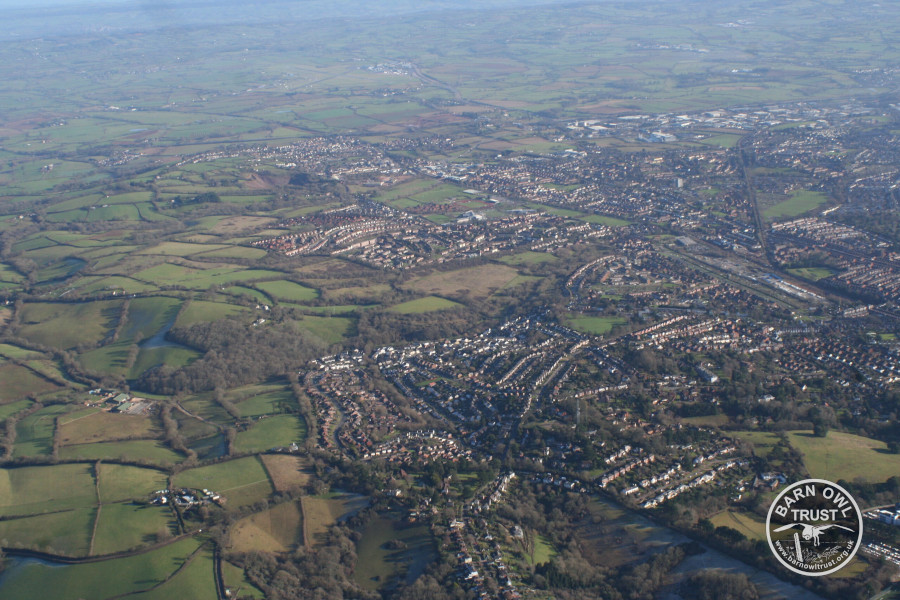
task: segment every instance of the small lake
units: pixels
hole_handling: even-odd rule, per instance
[[[360,558],[354,577],[359,584],[372,591],[394,589],[401,583],[410,584],[424,572],[428,566],[438,558],[434,540],[427,526],[419,523],[407,523],[399,513],[388,512],[374,517],[367,525],[357,545],[357,553]]]
[[[55,277],[41,281],[40,285],[53,285],[65,281],[86,267],[88,263],[83,259],[75,257],[66,257],[61,261],[61,265],[52,267],[50,270]],[[47,271],[47,268],[42,271]]]
[[[5,597],[4,588],[7,584],[14,585],[14,581],[27,572],[38,567],[53,568],[66,568],[70,566],[65,564],[57,563],[41,559],[21,557],[6,557],[6,568],[0,574],[0,597]]]
[[[165,336],[171,329],[174,325],[177,315],[177,313],[169,320],[170,321],[152,336],[140,342],[139,347],[142,349],[151,349],[171,347],[182,348],[186,348],[188,347],[178,343],[167,340]]]
[[[224,434],[220,433],[210,437],[200,439],[189,445],[189,448],[193,450],[197,453],[199,459],[203,460],[223,457],[226,453],[226,440]]]

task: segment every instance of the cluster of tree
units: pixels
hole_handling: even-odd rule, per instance
[[[457,576],[458,572],[456,558],[448,553],[426,569],[425,573],[409,584],[401,585],[394,593],[389,596],[398,600],[469,600],[472,596],[471,592],[467,592],[459,583]]]
[[[856,411],[853,415],[848,415],[842,420],[845,425],[862,435],[883,440],[888,444],[888,450],[893,453],[900,454],[900,429],[896,425],[900,418],[900,389],[895,388],[880,390],[871,396],[864,411]]]
[[[847,224],[859,228],[891,241],[894,245],[894,250],[900,247],[900,217],[896,209],[896,194],[892,194],[894,206],[884,210],[858,211],[852,213],[842,214],[837,218]]]
[[[221,203],[221,198],[215,192],[205,192],[188,198],[186,198],[179,195],[174,197],[171,202],[172,206],[178,206],[195,205],[217,203]]]
[[[803,455],[795,448],[790,443],[786,435],[782,431],[779,435],[779,441],[768,453],[765,457],[759,457],[761,470],[769,470],[773,468],[773,465],[781,465],[777,468],[793,479],[800,479],[808,474],[803,459]]]
[[[571,553],[561,554],[546,564],[537,566],[534,578],[535,586],[542,589],[552,589],[557,598],[601,598],[609,600],[628,600],[655,597],[662,588],[667,585],[670,574],[682,561],[687,554],[684,545],[670,547],[655,555],[646,562],[607,571],[600,569],[579,557],[573,557]]]
[[[406,341],[422,341],[456,337],[467,331],[477,330],[480,319],[473,311],[461,308],[419,314],[398,314],[385,311],[361,311],[357,325],[358,339],[374,346],[393,344]]]
[[[790,262],[782,265],[785,268],[810,268],[823,267],[834,268],[840,270],[837,260],[830,254],[826,250],[817,250],[819,249],[806,252]]]
[[[715,570],[708,570],[693,574],[682,586],[678,593],[686,600],[758,600],[759,593],[756,587],[746,574],[740,573],[732,573]]]
[[[197,453],[187,446],[187,442],[180,432],[177,420],[172,415],[172,406],[169,404],[163,404],[160,411],[160,416],[164,429],[164,433],[167,444],[174,450],[184,453],[188,457],[184,464],[191,465],[195,463],[197,459]]]
[[[382,597],[378,594],[367,591],[353,581],[352,576],[357,560],[356,547],[353,532],[346,527],[336,526],[329,530],[323,543],[311,549],[302,547],[289,556],[277,556],[266,553],[253,553],[236,559],[242,562],[249,579],[264,592],[268,600],[317,600],[338,599],[351,597],[363,600],[374,600]]]
[[[298,172],[293,174],[292,174],[289,180],[289,185],[294,186],[305,186],[311,184],[318,179],[305,172]]]
[[[163,365],[147,371],[138,379],[137,388],[160,394],[191,393],[219,388],[225,389],[236,387],[295,370],[307,361],[323,352],[323,344],[301,330],[296,330],[285,324],[275,324],[266,328],[251,327],[240,321],[228,319],[199,323],[187,327],[171,329],[166,337],[182,344],[205,352],[204,356],[189,365],[179,368]]]
[[[844,480],[839,480],[839,484],[850,492],[861,506],[881,506],[895,503],[900,497],[900,475],[896,475],[880,483],[875,483],[867,482],[860,478],[852,482]]]
[[[4,427],[2,442],[3,453],[2,458],[8,459],[13,456],[14,447],[17,434],[17,425],[19,420],[43,408],[43,405],[32,396],[30,398],[34,403],[24,411],[9,416],[3,423]]]
[[[854,577],[827,577],[811,579],[807,576],[790,574],[779,564],[764,540],[749,540],[741,532],[726,526],[715,527],[708,519],[701,519],[695,528],[691,528],[690,533],[721,552],[734,557],[750,565],[776,573],[793,584],[809,588],[822,596],[836,600],[862,600],[870,597],[890,584],[896,572],[896,567],[884,561],[875,561],[862,572]],[[747,593],[745,588],[732,581],[721,586],[733,586],[736,591]],[[675,527],[685,529],[683,519],[672,523]],[[672,516],[664,511],[658,514],[668,519]],[[708,597],[720,598],[725,596],[713,595]],[[732,596],[739,599],[744,596]]]
[[[622,600],[654,597],[668,582],[669,573],[688,555],[697,552],[688,545],[674,546],[643,561],[616,568],[607,568],[597,564],[588,553],[578,533],[592,517],[589,508],[590,498],[583,494],[566,492],[553,486],[519,484],[499,510],[496,516],[505,522],[519,524],[527,531],[538,531],[558,552],[546,563],[534,566],[522,564],[524,570],[533,569],[532,584],[538,589],[551,590],[556,598],[598,598]],[[526,534],[524,542],[527,551],[530,534]]]

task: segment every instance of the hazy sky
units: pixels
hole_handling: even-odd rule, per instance
[[[63,5],[72,6],[70,5],[125,3],[134,0],[0,0],[0,11],[4,8],[33,7],[38,6],[59,5]]]
[[[277,22],[309,23],[318,19],[380,18],[424,12],[441,11],[513,9],[528,6],[567,3],[573,0],[0,0],[0,40],[79,34],[100,31],[148,31],[171,27],[218,27],[236,24],[257,24]]]
[[[0,14],[3,9],[14,8],[32,8],[42,6],[68,6],[90,4],[103,4],[126,3],[132,0],[0,0]]]

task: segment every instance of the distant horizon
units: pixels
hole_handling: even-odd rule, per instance
[[[4,8],[32,8],[38,6],[68,6],[80,4],[87,5],[137,2],[139,0],[1,0],[0,5]]]
[[[85,33],[101,29],[114,30],[148,31],[173,26],[214,26],[287,21],[300,22],[323,18],[375,18],[433,11],[488,10],[516,10],[520,8],[575,3],[583,0],[380,0],[374,2],[361,2],[357,0],[271,0],[261,3],[251,4],[236,0],[0,0],[0,7],[6,11],[5,27],[0,27],[0,40]]]
[[[92,6],[107,4],[125,4],[143,5],[149,8],[155,7],[162,8],[173,8],[177,6],[191,7],[200,4],[213,4],[212,0],[202,0],[198,2],[194,0],[163,0],[159,2],[153,2],[149,0],[0,0],[0,9],[48,7],[71,7],[79,5]],[[482,3],[488,6],[496,4],[521,4],[525,5],[571,3],[577,2],[579,0],[498,0]],[[451,6],[464,3],[453,2],[449,0],[425,0],[419,3],[421,8],[426,8],[430,5],[438,6],[442,5]],[[381,0],[385,4],[395,3],[401,0]],[[371,9],[374,3],[365,3],[364,5]]]
[[[186,5],[196,5],[195,0],[165,0],[161,2],[151,2],[147,0],[0,0],[0,8],[30,8],[38,6],[63,6],[109,4],[142,4],[170,6],[179,4]],[[521,4],[532,4],[555,3],[562,0],[521,0]],[[445,0],[425,0],[421,5],[436,4],[446,4]],[[508,0],[508,2],[515,4],[516,0]],[[385,2],[391,2],[396,0],[381,0]],[[373,4],[367,3],[368,7]]]

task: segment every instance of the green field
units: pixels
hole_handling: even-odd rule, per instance
[[[383,295],[390,291],[390,286],[383,284],[371,284],[367,285],[356,285],[328,290],[326,296],[337,301],[346,302],[360,301],[367,302],[373,301],[377,303]]]
[[[0,355],[8,358],[21,359],[40,358],[41,353],[21,347],[3,343],[4,344],[0,344]]]
[[[714,516],[710,520],[715,527],[726,526],[741,532],[746,537],[751,540],[758,540],[765,541],[766,537],[765,528],[765,522],[754,516],[744,512],[726,510]]]
[[[101,507],[94,540],[93,555],[105,555],[147,545],[169,537],[177,531],[171,509],[147,504],[117,503],[113,504],[105,504]]]
[[[733,148],[742,138],[742,136],[737,134],[720,134],[722,135],[717,135],[701,140],[702,145],[703,144],[723,147],[726,148]]]
[[[114,291],[127,294],[138,294],[151,291],[156,290],[157,286],[134,279],[130,277],[106,276],[95,276],[84,275],[73,285],[80,293],[85,295],[98,294],[105,294]]]
[[[145,506],[148,494],[170,484],[222,493],[226,506],[190,511],[182,526],[199,534],[130,558],[69,567],[13,557],[0,577],[0,599],[216,600],[212,536],[228,560],[243,562],[240,552],[275,551],[292,561],[331,555],[321,534],[371,500],[338,492],[295,499],[323,485],[356,490],[373,481],[413,493],[396,501],[375,490],[365,521],[346,519],[357,557],[354,569],[325,575],[355,578],[367,596],[415,596],[416,589],[399,589],[435,559],[442,542],[401,515],[452,473],[450,502],[436,502],[450,519],[456,493],[466,497],[480,481],[466,463],[422,466],[380,461],[357,465],[342,446],[326,453],[306,431],[307,383],[344,400],[357,390],[330,380],[350,374],[327,371],[305,378],[314,358],[359,347],[371,358],[378,347],[430,340],[417,360],[453,365],[427,374],[442,409],[403,399],[367,357],[364,388],[384,390],[393,399],[362,424],[374,444],[408,429],[441,427],[494,455],[534,459],[546,448],[582,437],[549,422],[573,404],[535,407],[542,428],[508,449],[509,399],[500,395],[497,414],[458,419],[524,352],[575,344],[550,323],[554,318],[586,334],[616,336],[677,313],[756,333],[791,321],[839,319],[838,297],[829,295],[816,313],[799,298],[755,298],[746,270],[728,257],[733,248],[703,245],[704,267],[669,249],[685,226],[705,240],[734,227],[747,234],[757,217],[780,221],[846,203],[835,217],[859,227],[892,225],[865,206],[896,169],[888,154],[900,126],[887,101],[896,87],[900,9],[895,3],[576,3],[493,0],[466,11],[443,3],[302,3],[200,3],[175,12],[165,1],[156,15],[138,6],[81,11],[24,7],[4,15],[0,145],[0,420],[15,416],[0,479],[0,544],[84,556],[146,546],[180,531],[171,507]],[[561,509],[590,507],[552,536],[528,505],[548,488],[530,485],[523,504],[507,493],[500,511],[527,528],[521,545],[492,525],[524,597],[590,596],[590,588],[555,589],[569,567],[606,575],[643,573],[654,554],[687,538],[603,500],[557,496]],[[789,435],[812,476],[877,481],[900,474],[900,459],[875,440],[832,431],[825,440],[797,431]],[[688,372],[693,359],[705,358],[746,377],[750,404],[791,365],[792,344],[751,355],[740,349],[685,355],[687,341],[676,339],[658,366]],[[686,399],[659,370],[635,374],[633,393],[579,407],[599,445],[640,438],[605,421],[618,413],[650,417],[642,396]],[[563,284],[577,266],[620,251],[635,268],[609,265],[609,279],[586,282],[608,311],[566,312]],[[659,423],[713,428],[748,442],[778,471],[777,434],[736,431],[732,411]],[[353,240],[398,240],[349,250],[327,243],[311,254],[286,256],[291,236],[304,243],[324,231],[353,231],[383,218],[403,232],[384,234],[379,225]],[[899,333],[874,311],[868,320],[844,320],[841,333],[863,353],[893,352]],[[146,417],[113,414],[83,406],[94,387],[145,394],[158,404]],[[862,414],[890,390],[862,377],[848,388],[834,386],[828,402],[843,419],[862,401]],[[609,379],[586,353],[556,370],[561,398]],[[284,569],[267,582],[291,595],[334,596]],[[228,597],[263,597],[238,566],[224,563]],[[707,553],[676,569],[654,594],[685,594],[689,563],[724,560]],[[727,510],[712,519],[760,540],[756,516]],[[790,275],[815,282],[835,274],[825,257]],[[490,328],[495,356],[459,349]],[[672,143],[654,145],[635,138],[656,130],[680,132]],[[303,452],[259,455],[270,448],[305,441]],[[484,221],[456,224],[457,216],[469,209],[485,214]],[[805,399],[821,403],[818,375],[812,375]],[[173,326],[183,343],[148,341]],[[388,267],[406,249],[422,261]],[[537,579],[534,566],[550,561],[560,568]],[[612,352],[629,358],[634,345],[622,338]],[[586,470],[585,456],[552,457]],[[593,130],[565,124],[586,119],[606,124]],[[773,240],[773,252],[794,261],[794,252]],[[540,212],[508,224],[519,208]],[[324,425],[326,412],[317,397],[312,409]],[[117,457],[158,469],[111,464]],[[452,594],[481,594],[463,583]],[[547,309],[542,325],[524,320]],[[897,248],[881,242],[882,258]]]
[[[77,508],[92,507],[97,504],[95,485],[91,466],[87,464],[66,464],[62,465],[11,468],[0,469],[0,516],[21,515],[30,515]]]
[[[303,496],[301,500],[303,519],[304,542],[309,548],[321,543],[322,537],[329,527],[345,516],[368,505],[368,499],[362,496],[351,495],[335,496]]]
[[[162,263],[137,272],[131,275],[135,279],[152,285],[165,286],[177,286],[192,289],[205,289],[212,285],[211,279],[213,275],[221,275],[234,272],[234,268],[222,267],[205,271],[170,263]],[[152,265],[152,259],[145,259],[151,261]]]
[[[222,572],[225,585],[233,590],[236,597],[242,597],[247,596],[255,600],[264,600],[264,594],[249,581],[245,574],[243,569],[226,561],[222,561]]]
[[[773,448],[780,443],[779,437],[775,433],[761,432],[742,431],[733,433],[734,437],[750,442],[753,445],[755,454],[762,457],[766,457]]]
[[[165,263],[138,271],[130,276],[148,284],[162,287],[167,286],[197,290],[206,290],[213,286],[223,286],[234,283],[251,281],[282,276],[280,272],[251,269],[242,269],[236,266],[220,266],[201,268],[197,268],[171,263]],[[153,260],[150,256],[144,260]]]
[[[174,485],[198,489],[209,489],[225,496],[229,506],[241,506],[258,501],[271,494],[273,490],[266,471],[258,458],[252,456],[203,467],[182,471],[173,478]]]
[[[163,466],[175,464],[183,460],[183,456],[165,446],[162,442],[155,440],[133,440],[127,441],[84,444],[77,444],[60,448],[60,457],[66,459],[84,459],[88,460],[111,459],[138,460]]]
[[[421,293],[447,297],[476,298],[484,298],[507,285],[519,275],[517,270],[502,264],[491,263],[483,265],[453,270],[435,272],[425,276],[413,279],[403,287]]]
[[[85,295],[110,293],[108,292],[115,291],[127,294],[136,294],[155,290],[159,287],[148,283],[138,281],[129,277],[109,276],[110,277],[100,276],[96,277],[84,276],[73,286],[78,288],[79,292]]]
[[[0,405],[0,420],[4,420],[11,416],[23,411],[32,405],[32,401],[26,399],[6,404]]]
[[[73,410],[63,415],[58,418],[58,425],[61,427],[67,424],[85,417],[102,412],[104,410],[98,406],[92,406],[77,410]]]
[[[434,296],[428,296],[426,297],[401,303],[393,306],[388,310],[401,314],[413,314],[431,312],[461,307],[462,305],[447,299]]]
[[[69,349],[84,343],[97,343],[113,330],[118,320],[122,305],[122,301],[96,301],[87,303],[62,304],[58,303],[30,303],[23,306],[21,319],[22,323],[21,334],[25,338],[44,345],[62,349]]]
[[[626,324],[627,322],[624,318],[618,317],[589,317],[583,316],[568,319],[568,323],[572,328],[585,333],[597,335],[605,335],[611,332],[615,328]]]
[[[214,433],[204,438],[193,438],[189,440],[188,447],[195,452],[201,460],[214,459],[222,458],[227,450],[225,440],[222,434]]]
[[[282,280],[280,281],[269,281],[257,283],[256,287],[273,298],[290,302],[302,302],[312,300],[319,297],[319,292],[312,288],[307,287],[291,281]]]
[[[59,431],[60,444],[64,446],[77,443],[90,443],[116,441],[137,438],[154,438],[162,431],[153,418],[144,416],[123,414],[88,409],[82,411],[74,412],[60,420]]]
[[[882,482],[889,478],[900,474],[900,455],[888,453],[884,442],[847,433],[832,431],[824,438],[815,437],[810,431],[796,431],[789,434],[790,444],[803,454],[803,460],[811,477],[836,481],[840,479],[852,481],[859,476],[871,482]]]
[[[580,211],[563,208],[557,208],[546,205],[534,203],[529,203],[526,207],[545,212],[548,214],[561,217],[586,219],[585,213]]]
[[[271,391],[261,390],[261,393],[255,394],[237,403],[238,410],[240,411],[242,417],[252,417],[269,414],[275,414],[283,412],[287,409],[296,408],[296,402],[291,391],[279,387]],[[245,394],[235,394],[239,397]]]
[[[162,296],[138,298],[130,300],[128,309],[127,320],[120,333],[120,338],[132,340],[138,336],[143,339],[151,337],[165,327],[177,314],[182,305],[182,301],[177,298]]]
[[[267,304],[271,304],[271,298],[262,292],[253,288],[241,286],[232,286],[225,289],[224,292],[231,295],[238,296],[246,295],[260,303]]]
[[[11,364],[2,364],[0,368],[0,380],[3,384],[0,388],[0,402],[8,402],[20,399],[32,394],[38,395],[58,389],[57,385],[38,375],[31,370],[19,365]]]
[[[352,318],[346,317],[329,316],[323,317],[311,315],[305,315],[296,321],[296,327],[307,331],[320,339],[327,344],[338,344],[344,341],[354,331],[356,320]]]
[[[223,249],[229,247],[224,245],[200,244],[167,241],[147,249],[138,252],[138,254],[151,254],[167,256],[176,256],[185,257],[202,252],[208,252]]]
[[[57,262],[36,272],[34,276],[35,280],[41,282],[50,282],[54,280],[63,280],[77,273],[85,265],[82,260],[71,257],[67,257],[60,262]],[[47,249],[47,253],[51,253],[51,249]]]
[[[236,317],[248,314],[248,310],[244,307],[218,302],[201,301],[195,300],[181,312],[175,324],[176,327],[186,327],[201,322],[220,320],[225,318]]]
[[[257,260],[266,256],[266,251],[261,249],[242,246],[228,246],[223,248],[201,253],[196,255],[205,259],[211,258],[224,259],[236,259]]]
[[[231,549],[237,552],[251,552],[255,551],[274,552],[287,552],[295,548],[298,544],[302,544],[302,516],[299,502],[285,502],[265,511],[246,517],[234,524],[229,534]]]
[[[28,368],[48,381],[52,382],[57,385],[64,384],[68,387],[74,388],[78,385],[66,375],[60,361],[52,359],[48,354],[45,359],[29,360],[24,361],[24,366]],[[46,394],[51,398],[58,398],[58,395],[51,393]]]
[[[20,546],[55,554],[74,556],[84,556],[88,554],[91,534],[96,512],[96,508],[79,508],[41,515],[0,521],[0,545],[13,547]]]
[[[132,345],[129,339],[85,352],[79,355],[79,360],[84,368],[94,373],[103,374],[119,374],[123,375],[127,372],[129,353]]]
[[[544,535],[535,534],[533,538],[533,548],[530,553],[526,552],[525,556],[529,563],[535,566],[547,563],[557,554],[556,550]]]
[[[212,428],[211,423],[216,423],[223,425],[232,422],[232,418],[223,407],[208,394],[200,394],[192,397],[181,404],[194,415],[209,422],[205,423],[196,418],[188,418],[182,423],[184,435],[192,438],[197,437],[195,430],[199,430],[201,438],[207,436]]]
[[[414,576],[421,572],[427,564],[436,558],[432,539],[428,528],[422,525],[411,526],[395,519],[379,516],[369,522],[357,544],[357,553],[359,559],[353,578],[366,589],[375,590],[390,585],[395,577],[403,575]],[[393,540],[399,540],[406,548],[390,549],[387,544]]]
[[[610,227],[621,227],[632,224],[629,221],[614,217],[603,215],[589,215],[580,219],[584,221],[595,224],[604,225]]]
[[[835,271],[831,269],[823,267],[806,267],[800,268],[787,269],[787,272],[798,277],[812,281],[817,281],[831,276],[835,274]]]
[[[430,179],[415,179],[392,187],[387,190],[379,192],[378,197],[380,201],[389,202],[402,198],[407,198],[421,192],[431,189],[436,185],[434,181]]]
[[[19,421],[16,428],[17,434],[13,453],[14,457],[26,456],[47,455],[52,453],[56,417],[72,408],[65,405],[50,405],[33,413]]]
[[[306,436],[306,428],[301,418],[291,415],[277,415],[262,418],[256,421],[248,430],[237,433],[234,444],[235,451],[239,453],[256,452],[261,452],[274,447],[287,446],[293,442],[302,443]]]
[[[43,600],[51,597],[57,600],[77,600],[85,598],[104,598],[146,590],[160,584],[175,572],[199,547],[198,540],[186,539],[151,552],[112,561],[69,566],[49,565],[38,563],[28,563],[14,568],[13,572],[5,575],[3,582],[4,600]]]
[[[139,600],[171,600],[178,597],[189,598],[199,600],[217,600],[217,595],[214,577],[214,563],[211,549],[204,548],[180,571],[170,580],[151,591],[133,595],[128,599]]]
[[[101,464],[99,471],[99,495],[102,504],[134,499],[145,500],[152,491],[167,488],[167,476],[161,471],[152,469],[113,464]]]
[[[456,198],[462,196],[462,189],[454,185],[442,183],[436,185],[430,189],[422,191],[407,197],[417,203],[426,203],[428,204],[443,203],[452,198]]]
[[[307,460],[296,454],[264,454],[260,456],[276,492],[300,489],[308,484],[312,475]]]
[[[823,192],[803,191],[796,191],[792,193],[790,198],[773,206],[766,208],[763,212],[763,216],[769,220],[773,220],[786,217],[789,218],[795,217],[817,208],[828,201],[828,197]]]
[[[156,366],[165,365],[178,368],[189,364],[201,356],[201,353],[189,348],[172,346],[164,346],[155,348],[142,348],[139,353],[135,362],[128,374],[128,377],[134,379],[138,377],[146,371]]]

